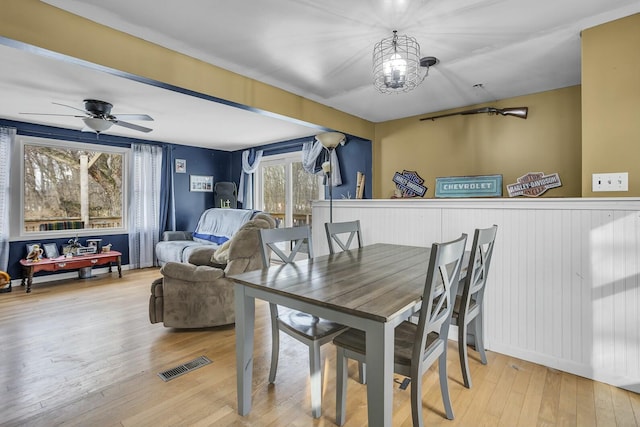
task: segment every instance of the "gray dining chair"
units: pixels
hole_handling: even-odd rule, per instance
[[[449,393],[447,374],[447,350],[448,334],[456,291],[467,238],[467,234],[462,234],[460,238],[446,243],[434,243],[431,248],[419,316],[417,324],[405,320],[395,328],[394,353],[394,372],[407,377],[411,378],[411,402],[413,426],[423,427],[422,406],[422,375],[438,360],[440,387],[447,419],[454,419]],[[350,328],[332,340],[337,348],[336,411],[336,424],[341,425],[345,423],[347,375],[347,359],[364,361],[366,356],[365,333],[356,329]]]
[[[340,251],[345,251],[351,248],[355,237],[358,248],[362,248],[363,244],[361,233],[360,220],[353,220],[355,221],[341,222],[335,222],[325,223],[325,228],[330,254],[334,254],[338,252],[334,245],[335,243],[339,247]],[[366,384],[366,371],[364,362],[358,362],[359,380],[361,384]]]
[[[460,282],[452,317],[452,324],[458,326],[458,344],[460,363],[465,387],[470,388],[472,384],[470,374],[468,360],[468,346],[469,328],[472,332],[473,343],[480,356],[482,364],[487,364],[484,346],[483,326],[484,308],[484,294],[498,226],[494,225],[485,229],[475,229],[474,237],[466,275]]]
[[[325,228],[330,254],[336,253],[336,249],[335,245],[337,244],[338,248],[343,251],[350,249],[355,238],[357,238],[358,247],[361,248],[363,246],[361,234],[360,222],[358,219],[354,221],[333,223],[325,223]]]
[[[279,331],[283,331],[291,337],[308,346],[309,350],[311,386],[311,398],[312,414],[315,419],[321,416],[322,383],[322,365],[320,355],[320,346],[330,342],[336,335],[345,330],[345,326],[299,311],[277,306],[276,304],[270,303],[270,310],[272,330],[272,353],[269,382],[274,384],[278,365],[279,347]],[[260,238],[262,251],[263,267],[268,268],[271,261],[271,251],[284,263],[294,262],[297,255],[304,252],[309,259],[313,258],[313,249],[310,227],[306,225],[301,227],[266,229],[260,229]],[[283,244],[287,248],[283,250]]]

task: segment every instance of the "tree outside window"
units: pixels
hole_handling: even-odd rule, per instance
[[[113,151],[97,145],[68,143],[60,146],[25,143],[23,150],[24,155],[23,174],[23,231],[27,233],[71,229],[106,229],[123,227],[123,185],[125,154],[124,149]]]
[[[312,207],[311,202],[320,198],[322,187],[319,177],[305,172],[300,161],[301,156],[299,152],[263,158],[260,165],[257,176],[258,183],[257,206],[274,217],[280,220],[280,227],[297,226],[311,224]]]

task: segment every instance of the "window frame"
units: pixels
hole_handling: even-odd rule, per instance
[[[264,184],[262,171],[264,167],[285,164],[285,220],[281,227],[293,227],[293,207],[291,200],[293,193],[293,172],[292,163],[297,162],[302,162],[302,151],[294,151],[292,152],[270,155],[263,155],[259,165],[255,173],[255,179],[254,206],[262,208],[264,204],[263,193]],[[318,175],[318,196],[317,200],[324,200],[325,191],[322,182],[322,176]]]
[[[84,142],[77,142],[59,139],[44,138],[24,135],[18,135],[11,156],[12,161],[10,198],[12,206],[18,206],[18,209],[10,209],[10,241],[45,239],[52,239],[77,236],[90,236],[128,234],[128,220],[130,159],[131,153],[130,148],[110,145],[95,144]],[[77,150],[92,150],[107,153],[121,154],[123,159],[122,194],[123,201],[122,212],[122,227],[112,228],[92,228],[42,231],[26,231],[24,225],[24,154],[26,145],[34,145],[46,147],[65,148]]]

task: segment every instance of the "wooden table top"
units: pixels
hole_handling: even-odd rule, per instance
[[[273,266],[266,270],[257,270],[230,276],[235,281],[252,288],[264,290],[329,308],[335,310],[382,322],[387,322],[416,304],[421,300],[427,273],[430,248],[377,243],[373,245],[336,254],[323,256],[288,264]]]

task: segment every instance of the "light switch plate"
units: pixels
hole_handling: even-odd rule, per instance
[[[628,172],[621,172],[619,173],[604,173],[592,174],[592,192],[603,192],[628,191]]]

